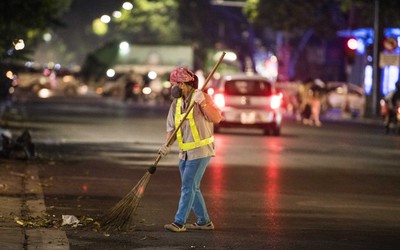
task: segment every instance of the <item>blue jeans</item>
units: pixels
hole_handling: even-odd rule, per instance
[[[181,194],[179,202],[178,210],[175,216],[175,222],[183,225],[185,224],[191,210],[192,208],[197,219],[197,223],[202,225],[210,222],[210,220],[204,200],[200,190],[200,183],[206,168],[209,162],[211,157],[202,158],[193,160],[179,160],[179,168],[181,176],[182,184],[181,190]]]

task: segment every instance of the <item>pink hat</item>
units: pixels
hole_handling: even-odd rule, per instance
[[[194,81],[194,73],[189,70],[188,68],[180,67],[171,72],[170,75],[170,82],[189,82]]]

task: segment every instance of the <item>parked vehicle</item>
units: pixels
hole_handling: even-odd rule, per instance
[[[352,117],[361,117],[364,115],[366,98],[365,95],[364,90],[360,87],[356,85],[348,83],[340,82],[329,82],[326,84],[327,94],[327,104],[328,108],[337,108],[342,110],[343,112],[350,113]]]
[[[45,68],[46,69],[39,68],[21,67],[18,72],[19,86],[20,90],[26,92],[30,92],[42,98],[43,92],[49,93],[49,95],[60,94],[71,96],[77,95],[81,92],[82,84],[71,71],[63,69],[59,69],[57,70]]]
[[[216,104],[222,111],[223,120],[219,124],[215,126],[216,131],[223,127],[235,127],[258,128],[262,129],[265,134],[281,135],[282,111],[281,107],[282,99],[282,95],[275,90],[274,84],[264,77],[257,75],[236,74],[232,75],[224,75],[217,80],[212,81],[207,92],[212,95]]]

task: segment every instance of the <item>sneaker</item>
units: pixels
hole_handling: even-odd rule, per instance
[[[164,225],[164,228],[167,230],[174,232],[182,232],[186,231],[186,229],[185,225],[180,226],[175,223],[172,223]]]
[[[208,223],[203,225],[200,225],[196,223],[190,224],[186,224],[186,228],[188,229],[195,230],[214,230],[214,228],[215,228],[213,223],[211,222]]]

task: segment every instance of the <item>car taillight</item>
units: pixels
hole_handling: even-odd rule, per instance
[[[217,94],[215,94],[214,99],[215,104],[220,108],[221,108],[225,106],[225,99],[223,94],[219,93]]]
[[[276,109],[280,107],[281,105],[282,98],[282,94],[278,94],[280,95],[275,95],[271,96],[271,101],[270,106],[272,109]]]

